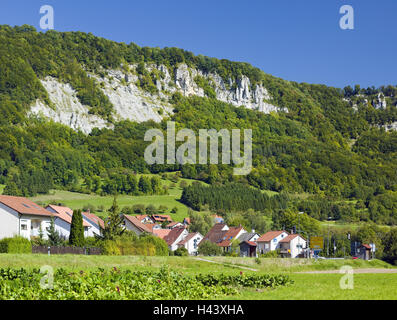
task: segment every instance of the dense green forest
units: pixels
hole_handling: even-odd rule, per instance
[[[47,192],[52,188],[110,194],[116,193],[133,194],[162,194],[158,180],[140,181],[134,176],[138,173],[159,173],[169,171],[181,171],[183,177],[204,181],[212,185],[222,185],[232,182],[250,186],[260,190],[270,190],[280,193],[294,195],[306,194],[306,198],[288,197],[288,207],[307,212],[312,218],[325,220],[330,217],[347,221],[370,221],[392,225],[397,224],[397,131],[386,132],[381,125],[397,121],[396,93],[397,87],[391,86],[376,88],[347,87],[343,89],[286,81],[267,74],[249,64],[198,56],[178,48],[142,48],[134,44],[118,43],[81,32],[38,32],[31,26],[14,27],[0,26],[0,142],[0,184],[6,184],[5,193],[29,196]],[[249,77],[252,85],[263,84],[272,96],[272,104],[288,109],[288,112],[265,114],[242,107],[236,107],[215,99],[211,85],[200,78],[195,80],[206,90],[207,97],[184,97],[177,92],[170,100],[174,108],[174,115],[160,123],[115,122],[112,114],[113,106],[93,78],[87,75],[87,71],[100,74],[107,68],[121,68],[136,63],[140,86],[148,91],[157,90],[153,84],[156,74],[148,74],[144,67],[145,63],[164,64],[171,73],[180,62],[206,72],[216,72],[226,80],[230,78],[237,80],[243,75]],[[231,166],[197,165],[147,165],[143,158],[145,148],[144,135],[148,129],[157,128],[166,131],[166,120],[174,120],[179,128],[188,128],[198,132],[199,128],[253,129],[253,170],[247,177],[235,177]],[[88,135],[50,121],[26,116],[32,103],[39,99],[51,106],[47,93],[39,80],[49,75],[72,85],[82,103],[89,106],[91,113],[99,115],[114,124],[114,129],[95,129]],[[387,103],[387,108],[374,108],[373,103],[381,95]],[[209,197],[199,203],[212,203]],[[238,211],[245,206],[239,203]],[[278,204],[282,210],[287,206]]]

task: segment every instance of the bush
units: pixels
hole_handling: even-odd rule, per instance
[[[179,247],[178,249],[174,251],[174,255],[177,256],[187,256],[189,255],[188,250],[184,247]]]
[[[198,254],[208,256],[214,256],[221,255],[222,253],[222,249],[214,243],[213,243],[210,241],[207,240],[199,244]]]
[[[157,237],[148,234],[144,234],[138,237],[134,234],[130,232],[126,232],[121,236],[119,236],[112,240],[106,240],[100,242],[100,246],[102,250],[102,255],[131,255],[154,256],[168,256],[168,246],[165,241]]]
[[[17,236],[12,238],[7,238],[0,240],[0,253],[32,253],[32,248],[31,243],[28,239],[21,237]]]
[[[274,250],[267,252],[263,254],[261,254],[261,257],[264,258],[276,258],[280,256],[279,251],[277,250]]]

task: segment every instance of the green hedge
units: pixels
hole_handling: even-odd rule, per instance
[[[32,246],[29,240],[25,238],[21,237],[15,237],[11,238],[5,238],[1,240],[0,241],[0,253],[32,253]]]

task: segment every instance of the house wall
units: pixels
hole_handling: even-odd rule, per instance
[[[273,239],[269,242],[257,242],[258,246],[257,249],[260,254],[276,250],[280,248],[280,243],[278,243],[288,235],[286,232],[284,232],[280,234],[280,235]]]
[[[184,230],[174,242],[173,244],[169,246],[170,250],[173,251],[177,250],[178,246],[176,245],[185,238],[189,234],[187,230],[185,228]]]
[[[0,203],[0,239],[11,237],[16,236],[14,235],[19,235],[19,214],[15,211]]]
[[[132,231],[138,235],[138,236],[142,234],[143,232],[137,228],[132,223],[126,219],[124,219],[125,224],[125,228],[130,231]]]
[[[59,218],[56,218],[54,221],[56,231],[57,231],[62,238],[68,239],[70,235],[70,229],[71,225],[65,221]]]
[[[201,234],[198,234],[195,236],[186,243],[185,242],[185,247],[188,251],[190,255],[193,255],[197,253],[198,249],[198,244],[202,241],[203,237]],[[195,244],[195,239],[196,241],[196,247],[194,246]]]
[[[91,227],[86,231],[85,232],[85,236],[88,237],[93,237],[96,235],[101,235],[101,231],[100,226],[99,226],[95,223],[89,219],[84,216],[83,217],[84,221],[86,221]]]
[[[304,250],[303,248],[306,248],[306,241],[300,237],[296,237],[290,241],[291,258],[296,258],[299,254],[303,252]],[[297,248],[299,244],[300,246],[301,244],[302,248]]]

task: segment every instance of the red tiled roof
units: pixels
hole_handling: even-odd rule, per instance
[[[57,212],[53,215],[56,217],[57,217],[70,224],[72,223],[73,210],[67,207],[58,206],[54,205],[49,205],[45,208],[52,208],[52,209]],[[85,227],[89,227],[92,226],[83,219],[83,226]]]
[[[179,224],[183,225],[181,224],[183,223],[177,222],[172,222],[165,227],[170,228],[171,228]]]
[[[86,217],[88,219],[92,221],[98,225],[103,229],[105,228],[105,224],[103,220],[94,214],[86,212],[82,212],[82,215]]]
[[[235,238],[240,232],[242,229],[243,231],[243,227],[239,226],[241,227],[231,227],[224,235],[221,242],[218,245],[222,247],[228,247]]]
[[[0,203],[1,203],[10,208],[16,211],[21,214],[31,215],[44,216],[54,216],[54,214],[43,208],[39,206],[30,200],[26,198],[22,197],[8,196],[4,195],[0,195]]]
[[[280,241],[280,242],[284,243],[288,243],[295,238],[299,236],[304,240],[305,240],[301,235],[297,234],[291,234],[289,235]]]
[[[246,243],[251,246],[255,246],[256,248],[257,244],[255,242],[251,241],[244,241],[241,243]]]
[[[171,231],[171,229],[154,229],[153,232],[154,235],[162,239],[164,239]]]
[[[222,231],[222,230],[226,225],[227,224],[218,223],[214,225],[205,236],[202,241],[202,243],[207,240],[212,242],[215,243],[221,242],[224,235],[225,235],[227,231]]]
[[[189,233],[186,237],[185,239],[181,240],[178,244],[178,246],[182,246],[197,235],[200,233],[196,232],[194,233]]]
[[[272,240],[280,235],[285,232],[285,233],[289,234],[285,231],[270,231],[264,234],[255,241],[260,242],[268,242]]]
[[[153,233],[152,232],[152,230],[144,224],[138,219],[134,216],[124,215],[125,218],[138,229],[143,232]]]
[[[186,229],[186,228],[182,227],[184,228],[177,228],[171,229],[170,233],[166,236],[165,235],[164,239],[170,247],[177,239]]]
[[[162,222],[166,221],[171,222],[173,221],[171,217],[168,215],[161,215],[155,214],[157,215],[152,215],[152,219],[157,222],[157,221]]]

